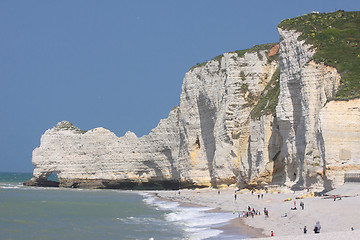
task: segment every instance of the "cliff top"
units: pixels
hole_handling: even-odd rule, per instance
[[[262,57],[262,55],[258,52],[263,50],[268,51],[268,52],[267,56],[269,61],[278,60],[278,47],[274,54],[271,50],[272,49],[278,45],[278,43],[269,43],[267,44],[255,45],[251,48],[242,50],[238,50],[228,53],[236,53],[240,59],[242,57],[247,53],[253,53],[257,52],[260,60]],[[202,63],[198,63],[192,67],[191,66],[190,71],[194,69],[195,68],[203,66],[207,64],[208,62],[213,61],[219,61],[219,63],[224,55],[222,54],[218,56],[217,56],[209,61],[204,62]]]
[[[87,132],[88,131],[82,130],[80,129],[75,126],[71,123],[67,121],[61,121],[63,122],[59,122],[53,129],[56,131],[65,130],[69,130],[77,132],[75,133],[83,134]]]
[[[277,27],[288,30],[292,29],[302,33],[298,40],[304,40],[313,46],[317,50],[313,57],[316,62],[323,62],[327,65],[335,67],[342,76],[341,85],[334,99],[335,100],[346,100],[360,97],[360,11],[349,12],[341,11],[329,13],[317,13],[315,12],[295,18],[283,20]]]

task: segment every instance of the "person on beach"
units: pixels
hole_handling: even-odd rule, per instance
[[[301,200],[300,205],[303,211],[304,209],[304,204]]]
[[[261,199],[263,199],[263,194],[261,194]]]
[[[268,211],[265,207],[264,210],[265,217],[266,217],[270,216],[268,215]]]
[[[321,227],[320,223],[321,222],[317,221],[314,227],[314,233],[316,234],[320,233]]]
[[[308,233],[307,232],[307,227],[305,225],[303,232],[304,230],[304,234]]]
[[[235,193],[234,195],[234,199],[236,200],[237,199],[237,195]]]
[[[274,235],[273,231],[271,231],[271,237],[275,236]]]

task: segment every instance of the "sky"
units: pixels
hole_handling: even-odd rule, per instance
[[[0,0],[0,172],[33,172],[32,151],[40,145],[41,135],[61,121],[66,120],[83,130],[88,130],[98,127],[103,127],[113,132],[118,136],[122,136],[128,131],[132,131],[139,137],[147,134],[158,125],[160,119],[166,118],[173,107],[179,105],[182,82],[186,72],[195,64],[207,61],[223,53],[237,50],[246,49],[258,44],[278,42],[279,38],[276,26],[284,19],[296,17],[313,11],[330,12],[341,9],[347,11],[360,11],[360,0],[321,0],[285,1],[199,0],[151,0],[52,0]]]

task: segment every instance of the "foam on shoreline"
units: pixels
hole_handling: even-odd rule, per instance
[[[159,210],[166,210],[170,211],[164,215],[166,220],[175,224],[181,225],[185,232],[186,239],[234,239],[235,236],[238,239],[248,238],[251,235],[242,234],[241,230],[239,230],[237,222],[238,221],[237,216],[228,211],[221,211],[210,207],[206,207],[195,204],[184,203],[157,197],[158,192],[153,193],[140,193],[145,197],[143,201]],[[177,195],[177,192],[173,193]]]

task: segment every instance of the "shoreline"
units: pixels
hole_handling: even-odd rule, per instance
[[[262,234],[263,230],[264,229],[261,229],[249,226],[244,223],[243,218],[235,218],[231,220],[225,225],[217,228],[215,228],[224,231],[223,234],[226,235],[242,236],[246,236],[249,238],[262,238],[269,237],[264,234]],[[221,233],[220,236],[222,235]]]
[[[360,231],[360,216],[353,211],[360,208],[360,184],[355,190],[356,194],[349,195],[344,193],[339,194],[344,196],[334,201],[332,197],[315,197],[312,193],[305,190],[293,192],[286,188],[277,188],[268,192],[257,190],[253,194],[247,189],[235,192],[234,188],[218,189],[198,189],[194,190],[184,189],[177,191],[159,191],[149,192],[162,199],[168,201],[173,201],[190,206],[197,206],[213,208],[211,211],[228,212],[236,211],[236,215],[239,211],[245,211],[250,206],[261,213],[253,217],[241,218],[236,218],[232,220],[227,224],[218,228],[226,234],[237,235],[244,235],[254,238],[260,239],[270,237],[273,230],[275,239],[325,239],[328,237],[341,235],[343,239],[349,240],[358,238]],[[314,234],[313,229],[316,221],[320,221],[322,228],[320,234]],[[264,216],[263,211],[264,207],[270,212],[268,217]],[[307,226],[307,234],[304,234],[304,226]],[[300,202],[304,202],[304,209],[301,208]],[[290,210],[296,205],[297,210]],[[353,226],[354,231],[350,230]]]
[[[237,217],[232,219],[226,223],[222,226],[214,227],[210,227],[213,229],[217,229],[223,231],[216,237],[226,236],[230,236],[228,235],[234,236],[245,237],[245,239],[252,238],[263,238],[268,236],[262,233],[263,229],[253,227],[246,224],[243,217]],[[162,201],[176,202],[182,207],[207,207],[213,209],[204,212],[213,213],[227,213],[232,214],[232,211],[226,210],[219,207],[214,208],[214,207],[206,205],[200,203],[196,203],[188,201],[183,201],[179,200],[179,196],[181,199],[181,195],[177,196],[179,191],[175,190],[165,190],[163,191],[145,191],[146,193],[150,193],[159,200]],[[179,192],[188,191],[195,191],[193,190],[183,189]],[[235,213],[238,215],[238,212]]]

